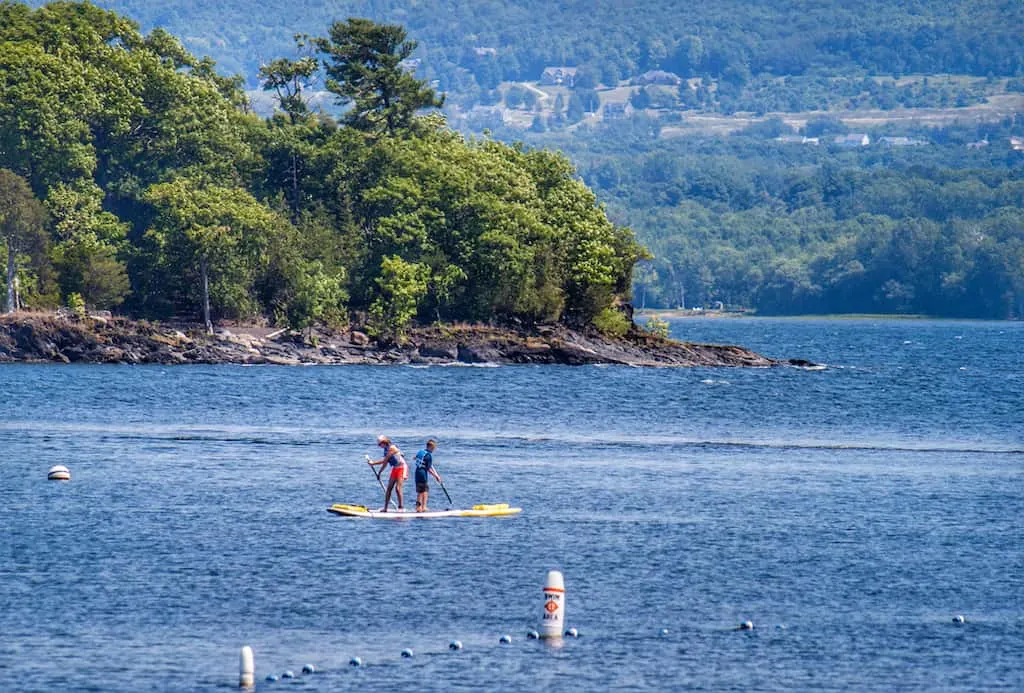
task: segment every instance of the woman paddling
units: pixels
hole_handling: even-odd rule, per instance
[[[390,439],[383,435],[377,437],[377,445],[384,450],[384,457],[376,461],[368,461],[371,467],[387,465],[391,467],[388,484],[385,493],[385,502],[382,511],[387,513],[390,503],[391,496],[393,489],[397,495],[398,511],[404,511],[404,499],[402,487],[404,480],[408,478],[408,466],[399,448],[391,443]]]

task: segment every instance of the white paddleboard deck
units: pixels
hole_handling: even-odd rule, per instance
[[[328,508],[328,512],[341,516],[374,519],[401,520],[406,519],[430,519],[472,517],[496,517],[514,515],[521,512],[521,508],[511,507],[506,503],[486,504],[476,505],[468,509],[431,510],[423,512],[416,512],[412,510],[403,510],[391,509],[386,512],[379,509],[371,509],[365,506],[350,504],[335,504]]]

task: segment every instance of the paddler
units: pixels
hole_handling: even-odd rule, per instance
[[[428,439],[424,448],[417,452],[415,459],[415,472],[414,479],[417,493],[416,502],[416,512],[423,512],[427,510],[427,502],[429,491],[428,474],[434,477],[440,483],[444,483],[434,467],[432,455],[438,445],[434,439]]]
[[[399,511],[404,511],[404,500],[402,488],[402,484],[408,476],[408,466],[399,448],[391,442],[389,438],[380,434],[377,439],[377,445],[384,450],[384,457],[376,461],[368,461],[371,467],[379,465],[383,466],[387,465],[391,469],[385,493],[385,500],[383,511],[386,512],[389,508],[392,491],[394,490],[397,496]]]

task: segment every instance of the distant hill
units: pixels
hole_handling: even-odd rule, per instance
[[[310,0],[300,3],[277,0],[220,0],[211,3],[192,0],[97,0],[96,4],[135,19],[144,31],[160,26],[180,37],[193,53],[214,57],[223,72],[240,74],[253,86],[260,62],[292,53],[294,33],[324,34],[332,20],[359,17],[402,24],[420,44],[421,77],[438,80],[439,89],[459,96],[493,88],[503,80],[536,81],[546,66],[577,66],[599,83],[610,84],[657,68],[683,75],[740,81],[757,74],[796,75],[823,68],[835,73],[859,71],[877,74],[945,73],[1003,77],[1024,75],[1020,27],[1024,26],[1024,4],[1014,0],[867,0],[857,3],[829,0],[811,3],[794,0],[717,0],[688,4],[658,0],[630,4],[615,0],[568,0],[554,4],[545,0],[422,0],[416,3],[394,0]]]

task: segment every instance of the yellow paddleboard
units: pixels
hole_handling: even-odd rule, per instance
[[[431,510],[423,512],[416,512],[412,510],[402,510],[392,509],[386,512],[379,509],[371,509],[366,506],[353,504],[339,504],[328,507],[328,512],[345,517],[355,517],[371,519],[386,519],[390,520],[405,519],[433,519],[467,517],[497,517],[514,515],[520,513],[523,509],[516,507],[510,507],[509,503],[486,504],[475,505],[468,509]]]

